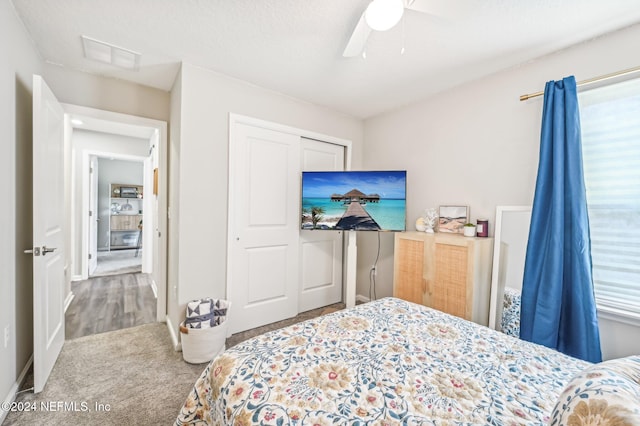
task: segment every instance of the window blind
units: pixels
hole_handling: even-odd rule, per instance
[[[636,79],[579,93],[583,151],[583,159],[592,248],[593,275],[596,300],[599,308],[607,308],[640,319],[640,79]]]

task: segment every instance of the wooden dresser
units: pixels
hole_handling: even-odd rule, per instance
[[[487,326],[490,298],[493,238],[465,237],[459,234],[438,233],[432,234],[421,232],[404,232],[395,234],[393,296],[417,303],[470,320]]]

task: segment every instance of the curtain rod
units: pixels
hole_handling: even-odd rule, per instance
[[[632,68],[600,76],[578,82],[577,85],[579,87],[587,85],[594,83],[599,82],[633,73],[640,71],[640,66]],[[520,101],[524,101],[526,100],[544,95],[544,91],[535,92],[535,93],[520,95]]]

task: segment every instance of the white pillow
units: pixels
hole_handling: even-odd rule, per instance
[[[574,377],[560,395],[550,418],[549,425],[583,425],[587,426],[604,425],[627,426],[640,425],[640,354],[634,356],[611,360],[592,365]]]

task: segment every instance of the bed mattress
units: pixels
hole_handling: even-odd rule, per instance
[[[386,298],[323,316],[250,339],[228,350],[211,361],[195,384],[179,414],[175,424],[218,425],[396,425],[461,424],[521,425],[546,424],[559,395],[573,376],[590,364],[541,346],[518,339],[462,319],[419,305],[393,298]]]

